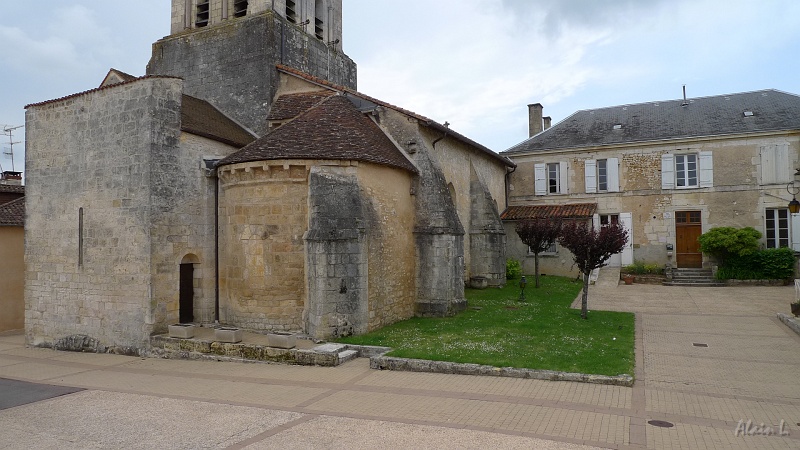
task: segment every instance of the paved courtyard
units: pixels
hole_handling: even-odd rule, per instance
[[[22,335],[0,336],[0,378],[55,385],[52,398],[41,400],[41,391],[48,387],[35,388],[29,404],[12,403],[0,412],[0,440],[5,448],[21,449],[118,448],[407,448],[532,448],[773,449],[800,448],[800,389],[798,385],[800,338],[774,317],[777,312],[787,312],[794,287],[685,288],[644,285],[620,286],[602,277],[590,292],[589,308],[636,312],[637,325],[637,382],[633,388],[564,382],[370,370],[366,358],[331,368],[221,362],[146,359],[113,355],[68,353],[25,347]],[[735,436],[740,420],[774,427],[774,435]],[[647,424],[653,420],[669,422],[671,428]],[[10,396],[3,388],[17,382],[0,383],[0,396]],[[788,435],[779,437],[781,420]]]

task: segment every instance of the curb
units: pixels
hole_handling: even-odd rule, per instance
[[[787,314],[783,313],[778,313],[777,315],[778,319],[782,321],[785,324],[793,331],[800,336],[800,324],[797,319]]]
[[[382,356],[372,356],[370,360],[370,369],[438,373],[467,375],[490,376],[557,381],[568,381],[628,387],[632,387],[634,383],[634,378],[626,374],[614,376],[597,375],[530,369],[506,367],[498,367],[475,364],[401,358]]]

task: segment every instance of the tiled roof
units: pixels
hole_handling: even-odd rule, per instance
[[[321,91],[306,92],[282,95],[273,104],[267,120],[284,120],[293,118],[329,97],[337,93],[331,90],[319,90]]]
[[[416,169],[376,124],[362,113],[344,95],[334,95],[278,128],[220,161],[217,166],[254,161],[285,159],[355,160],[397,167],[416,173]]]
[[[25,218],[25,198],[22,197],[10,202],[0,205],[0,226],[24,226]]]
[[[25,194],[25,186],[23,185],[16,185],[0,184],[0,192],[5,193]]]
[[[276,66],[279,71],[299,77],[318,85],[322,86],[360,98],[377,105],[392,109],[407,115],[416,119],[423,125],[432,128],[479,150],[492,158],[497,160],[508,167],[516,167],[516,164],[507,158],[476,142],[431,119],[413,112],[366,95],[354,90],[310,75],[291,67],[280,64]]]
[[[775,90],[758,91],[717,96],[644,103],[578,111],[550,128],[503,152],[504,155],[549,150],[633,143],[790,130],[800,130],[800,96]]]
[[[553,205],[517,206],[509,206],[501,215],[501,220],[520,220],[538,218],[554,218],[571,219],[590,218],[595,214],[597,207],[597,203],[583,203],[579,204]]]
[[[203,100],[183,94],[181,109],[181,130],[219,141],[237,147],[243,147],[257,139],[253,135],[209,103]]]

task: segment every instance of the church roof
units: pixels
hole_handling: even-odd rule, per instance
[[[549,150],[614,145],[642,142],[655,142],[668,140],[737,135],[800,129],[800,96],[772,89],[759,91],[704,97],[625,105],[578,111],[544,131],[506,150],[502,154],[514,154]]]
[[[506,157],[501,155],[482,145],[454,131],[448,127],[424,116],[366,95],[354,90],[313,76],[288,66],[278,64],[277,69],[282,72],[304,79],[318,85],[322,86],[357,97],[371,103],[395,110],[416,119],[422,125],[431,128],[463,143],[473,147],[508,167],[516,167],[515,163]]]
[[[21,197],[5,204],[0,205],[0,226],[24,226],[25,218],[25,197]]]
[[[218,166],[254,161],[286,159],[354,160],[396,167],[416,173],[415,167],[375,123],[362,113],[344,95],[333,95],[285,124],[218,162]]]
[[[187,132],[212,139],[237,147],[243,147],[257,138],[205,100],[198,99],[184,94],[182,98],[181,111],[181,129]]]
[[[305,92],[281,95],[272,106],[267,120],[272,121],[291,119],[314,106],[323,100],[337,93],[331,90],[318,90],[320,91]]]
[[[111,68],[99,86],[102,87],[107,86],[123,82],[134,81],[137,77],[113,68]]]

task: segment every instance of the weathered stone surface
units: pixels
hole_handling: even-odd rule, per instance
[[[536,379],[556,381],[571,381],[623,386],[633,386],[634,378],[626,374],[615,376],[592,375],[520,368],[485,366],[487,365],[470,364],[379,356],[372,356],[370,360],[370,369],[443,373],[467,375],[498,376],[503,377]]]
[[[152,57],[147,68],[147,75],[169,75],[183,78],[187,94],[207,100],[230,116],[259,135],[266,134],[269,107],[279,87],[279,78],[274,66],[280,63],[343,86],[356,89],[356,64],[342,53],[309,35],[273,11],[264,13],[225,22],[215,26],[197,29],[164,38],[154,44]]]

